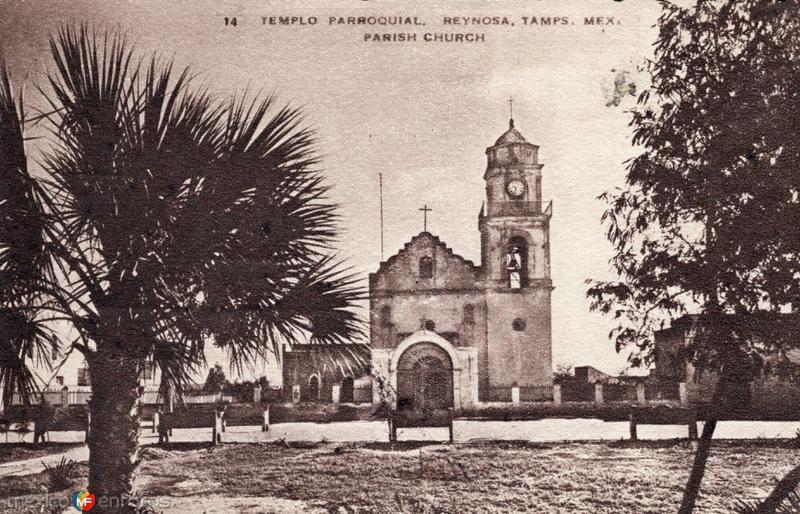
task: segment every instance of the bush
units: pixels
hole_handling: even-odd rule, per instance
[[[42,462],[49,479],[49,486],[48,491],[53,492],[60,491],[72,487],[74,483],[74,479],[77,469],[78,463],[73,460],[67,460],[63,456],[59,463],[52,467]]]

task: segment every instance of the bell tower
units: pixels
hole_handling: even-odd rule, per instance
[[[487,389],[489,401],[504,401],[505,391],[517,384],[522,394],[525,390],[552,383],[551,344],[551,291],[549,239],[549,226],[553,206],[542,202],[542,165],[538,160],[538,146],[528,142],[516,128],[512,117],[508,130],[486,149],[487,163],[484,178],[486,185],[486,200],[479,216],[479,228],[481,235],[481,266],[489,319],[487,347],[489,384]]]
[[[479,226],[482,242],[482,264],[487,285],[499,288],[525,288],[539,283],[543,285],[550,280],[549,234],[549,222],[552,212],[551,204],[544,205],[542,201],[542,165],[538,161],[538,146],[528,142],[514,126],[514,120],[510,119],[508,130],[498,138],[494,145],[486,149],[487,165],[484,177],[486,184],[486,200],[479,218]]]

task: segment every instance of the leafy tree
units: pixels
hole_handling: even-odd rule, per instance
[[[218,392],[222,391],[228,384],[226,377],[221,365],[217,364],[210,368],[204,385],[203,390],[207,391]]]
[[[211,344],[227,350],[235,367],[262,357],[285,341],[338,342],[360,336],[363,327],[352,307],[364,295],[351,276],[329,254],[338,232],[334,205],[326,199],[327,188],[319,172],[313,133],[304,127],[300,111],[276,105],[276,99],[224,98],[192,83],[190,69],[175,71],[171,62],[135,56],[124,36],[116,32],[98,34],[86,27],[64,26],[49,40],[54,66],[46,73],[47,85],[39,88],[50,107],[36,118],[50,133],[32,146],[25,138],[26,119],[22,95],[16,97],[4,64],[0,76],[0,339],[0,382],[6,402],[15,391],[27,396],[36,389],[31,367],[53,360],[55,352],[80,351],[88,363],[92,383],[89,490],[101,497],[129,499],[119,512],[135,511],[139,423],[137,407],[139,376],[149,358],[156,362],[166,383],[180,392],[204,362],[204,345]],[[54,320],[71,325],[78,337],[73,341],[57,340],[52,329]],[[33,173],[30,162],[40,164]]]
[[[615,254],[611,263],[620,280],[592,283],[588,292],[593,308],[610,315],[619,322],[612,334],[618,349],[632,349],[632,364],[651,363],[653,331],[686,312],[696,314],[692,341],[684,349],[683,358],[718,377],[716,391],[698,448],[680,511],[687,514],[694,508],[718,417],[740,401],[735,392],[757,375],[767,359],[777,359],[788,370],[787,350],[797,342],[790,336],[794,325],[779,314],[781,307],[800,298],[800,139],[796,136],[800,130],[800,19],[797,1],[765,2],[754,0],[700,0],[687,9],[663,1],[654,58],[648,65],[653,84],[642,92],[632,113],[633,141],[642,154],[628,162],[626,188],[601,195],[610,205],[603,217]]]
[[[570,362],[565,364],[558,364],[554,371],[554,375],[553,382],[557,384],[562,384],[570,381],[575,378],[574,373],[574,367]]]

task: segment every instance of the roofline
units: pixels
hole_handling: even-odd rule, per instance
[[[387,270],[401,255],[407,253],[416,240],[426,236],[432,239],[434,245],[444,249],[448,257],[456,258],[469,267],[474,274],[479,274],[480,270],[480,266],[475,265],[472,261],[463,257],[458,254],[437,236],[427,231],[422,231],[411,238],[411,240],[405,243],[402,249],[379,264],[378,270],[374,273],[370,273],[370,277],[381,274]]]

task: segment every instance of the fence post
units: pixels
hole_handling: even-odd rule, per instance
[[[339,405],[340,401],[340,385],[336,384],[335,383],[332,387],[332,403],[337,406]]]
[[[260,385],[256,385],[253,390],[253,403],[258,405],[261,401],[261,387]]]
[[[646,387],[644,383],[640,382],[636,384],[636,392],[637,402],[640,403],[646,403]]]
[[[292,404],[296,404],[300,403],[301,397],[301,392],[300,385],[296,384],[292,386]]]
[[[262,431],[267,433],[270,429],[270,425],[269,406],[268,404],[263,412],[263,416]]]
[[[678,384],[679,390],[679,396],[680,404],[683,405],[687,405],[688,401],[687,386],[685,382],[681,382]]]
[[[214,415],[214,421],[212,433],[212,444],[215,445],[221,442],[222,422],[222,412],[215,410]]]
[[[512,404],[516,405],[520,403],[520,394],[519,387],[514,385],[511,389],[511,396]]]
[[[153,415],[153,421],[152,432],[155,433],[159,424],[160,424],[160,414],[157,410]]]
[[[598,382],[596,383],[595,384],[595,403],[599,404],[603,404],[604,403],[603,392],[603,384]]]
[[[630,413],[629,416],[630,433],[630,437],[631,441],[638,441],[637,426],[637,421],[634,413]]]
[[[452,408],[448,409],[449,415],[449,422],[448,426],[449,432],[449,443],[453,444],[454,440],[454,412]]]
[[[61,390],[61,405],[64,409],[65,408],[69,406],[69,390],[67,386],[64,386]]]
[[[168,400],[168,413],[171,415],[174,411],[174,405],[175,393],[173,388],[169,387],[167,392]],[[173,435],[172,423],[170,423],[168,430],[169,436]]]
[[[562,395],[561,384],[554,384],[553,387],[553,401],[555,405],[561,405],[562,401]]]

